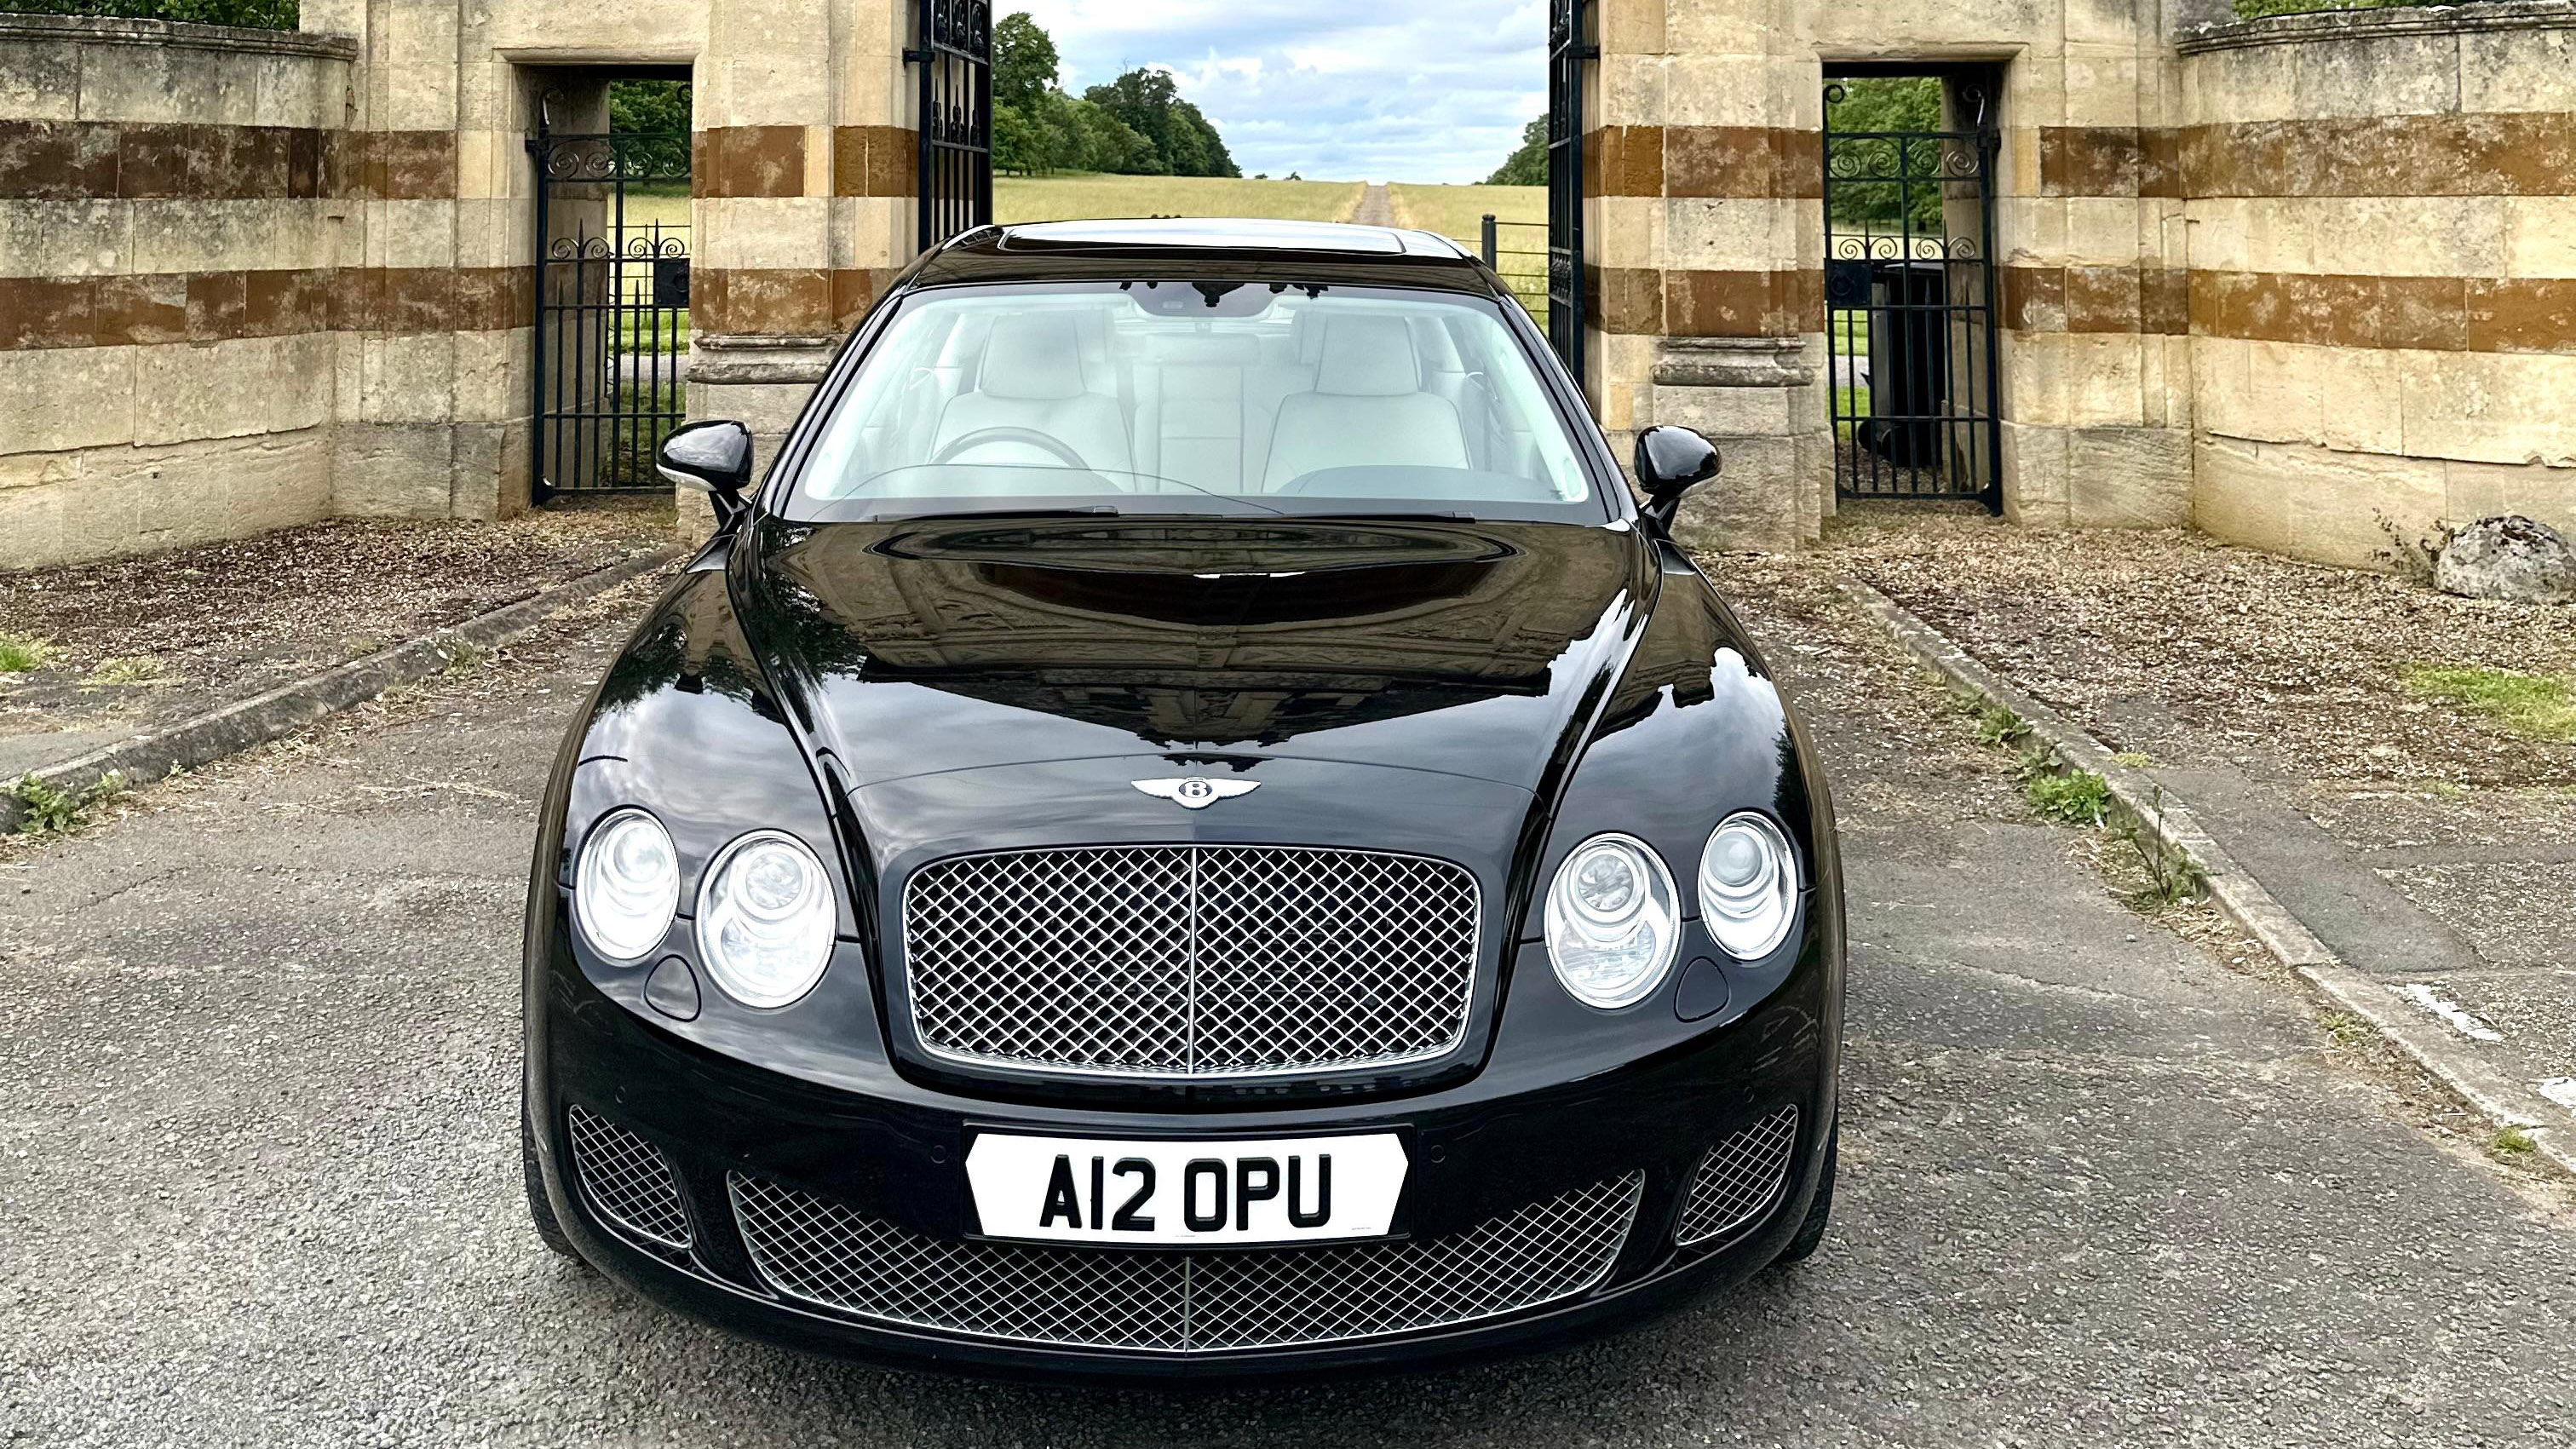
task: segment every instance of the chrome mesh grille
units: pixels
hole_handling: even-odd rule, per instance
[[[639,1136],[576,1105],[569,1108],[568,1119],[576,1166],[595,1212],[616,1227],[651,1242],[673,1248],[688,1248],[692,1238],[680,1186],[660,1150]]]
[[[1784,1189],[1798,1120],[1798,1107],[1788,1104],[1717,1142],[1703,1159],[1692,1180],[1675,1235],[1678,1244],[1686,1246],[1711,1240],[1747,1225],[1771,1207]]]
[[[922,867],[906,885],[904,927],[911,1014],[922,1045],[937,1056],[987,1065],[1183,1078],[1326,1071],[1424,1060],[1447,1053],[1464,1039],[1476,962],[1480,891],[1465,868],[1423,857],[1306,847],[1160,845],[1028,851],[954,858]]]
[[[782,1294],[857,1317],[936,1331],[1023,1342],[1175,1352],[1211,1352],[1331,1342],[1426,1330],[1505,1314],[1581,1294],[1607,1278],[1635,1215],[1644,1177],[1633,1173],[1520,1209],[1448,1238],[1284,1249],[1149,1251],[933,1239],[863,1216],[836,1202],[753,1176],[735,1175],[730,1186],[743,1239],[762,1275]]]

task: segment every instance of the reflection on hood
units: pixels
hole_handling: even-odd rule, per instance
[[[1601,635],[1606,607],[1636,590],[1634,539],[1606,530],[1564,526],[1249,520],[985,520],[779,528],[769,559],[774,586],[746,619],[769,648],[794,650],[822,694],[837,700],[870,686],[910,685],[1022,712],[1103,726],[1150,747],[1263,747],[1508,697],[1539,703],[1554,717],[1559,665]]]

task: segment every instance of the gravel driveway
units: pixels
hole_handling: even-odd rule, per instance
[[[1758,606],[1831,760],[1847,832],[1854,962],[1842,1193],[1834,1234],[1814,1263],[1615,1339],[1558,1355],[1430,1376],[1230,1393],[1028,1389],[887,1372],[749,1346],[672,1317],[545,1253],[525,1225],[513,1136],[517,923],[532,805],[565,716],[617,637],[635,594],[601,604],[594,624],[139,798],[128,815],[69,841],[0,855],[0,1388],[0,1437],[48,1445],[683,1444],[1021,1445],[1950,1444],[2566,1444],[2576,1439],[2576,1216],[2562,1192],[2466,1151],[2399,1082],[2329,1042],[2296,994],[2122,908],[2084,864],[2077,836],[2030,820],[2002,767],[1901,661],[1820,593],[1768,584]]]

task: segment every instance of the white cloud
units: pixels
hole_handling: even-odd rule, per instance
[[[1517,146],[1522,126],[1545,108],[1546,9],[1542,0],[1527,0],[1498,12],[1491,0],[1419,0],[1399,12],[1379,0],[1002,0],[1002,13],[1024,8],[1052,35],[1064,64],[1063,83],[1076,94],[1138,65],[1170,69],[1186,95],[1216,123],[1245,174],[1299,172],[1310,178],[1469,182],[1481,180]]]

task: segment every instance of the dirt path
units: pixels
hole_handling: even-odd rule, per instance
[[[1368,183],[1350,219],[1351,224],[1391,227],[1396,223],[1388,186],[1382,183]]]

